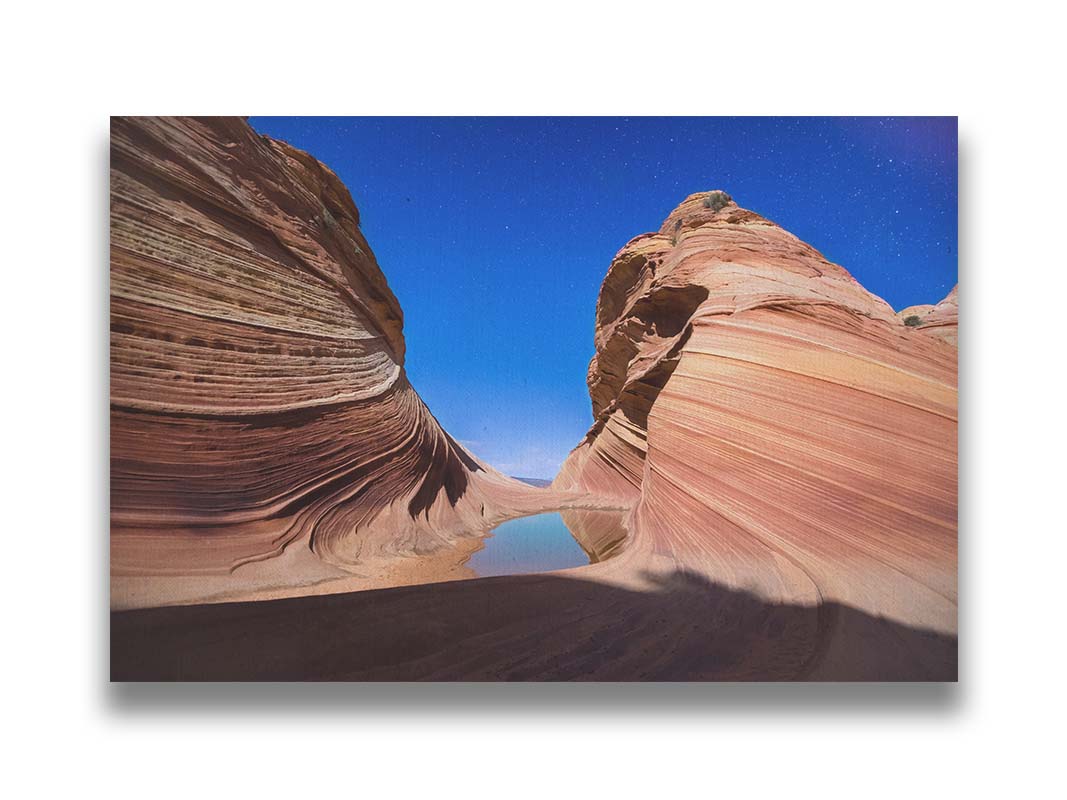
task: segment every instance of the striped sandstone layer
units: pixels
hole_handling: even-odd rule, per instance
[[[328,585],[352,588],[442,577],[424,569],[436,553],[451,576],[478,538],[495,520],[544,506],[547,494],[505,477],[480,462],[443,431],[405,377],[401,309],[359,228],[359,215],[346,188],[326,166],[284,143],[259,136],[241,119],[114,118],[111,126],[111,537],[112,605],[117,607],[317,591]],[[416,570],[409,579],[394,573],[405,564]]]
[[[913,327],[837,265],[777,225],[738,206],[722,191],[692,195],[670,214],[659,232],[635,238],[613,259],[597,307],[596,352],[587,375],[596,423],[562,468],[555,488],[584,489],[633,501],[628,541],[609,540],[594,531],[586,547],[624,548],[628,559],[683,568],[719,585],[754,592],[767,602],[820,606],[837,603],[955,637],[957,621],[957,406],[956,293],[923,311],[921,325]],[[865,645],[825,622],[820,665],[831,669],[835,659],[854,659]],[[931,675],[945,665],[928,663]]]

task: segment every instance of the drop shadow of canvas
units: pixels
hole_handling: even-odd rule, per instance
[[[262,681],[336,680],[401,681],[777,681],[782,680],[955,681],[957,669],[956,638],[914,628],[833,602],[817,607],[769,603],[748,592],[725,588],[693,572],[678,571],[665,576],[645,574],[648,589],[636,590],[555,574],[503,577],[285,600],[149,609],[113,613],[111,623],[111,674],[113,680]]]

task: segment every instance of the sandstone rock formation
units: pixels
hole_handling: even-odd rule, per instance
[[[447,550],[463,539],[483,533],[494,520],[543,503],[536,491],[499,474],[466,451],[443,431],[405,378],[401,310],[359,228],[359,215],[347,190],[330,170],[300,150],[257,134],[241,119],[114,118],[111,126],[111,551],[113,604],[122,608],[294,587],[301,592],[344,578],[374,576],[401,557]]]
[[[554,486],[583,489],[633,500],[629,541],[623,543],[626,560],[681,565],[727,587],[756,591],[765,600],[813,605],[835,602],[949,635],[956,632],[956,407],[956,293],[921,313],[920,326],[904,325],[907,310],[899,315],[814,249],[768,220],[737,206],[723,191],[692,195],[670,214],[658,233],[635,237],[615,258],[604,281],[597,308],[596,352],[588,374],[595,424],[564,466]],[[853,638],[827,631],[823,669],[862,650]],[[602,546],[596,532],[586,548]]]

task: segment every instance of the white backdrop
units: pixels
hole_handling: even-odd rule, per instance
[[[1063,474],[1064,246],[1058,241],[1065,215],[1062,30],[1039,3],[1022,0],[992,12],[964,3],[577,3],[334,4],[188,1],[181,3],[22,4],[5,10],[3,158],[3,271],[5,480],[3,669],[5,794],[14,797],[96,792],[117,797],[463,796],[472,792],[510,797],[924,797],[969,792],[1044,796],[1062,752]],[[114,687],[107,684],[108,367],[107,176],[108,114],[209,113],[214,114],[959,114],[962,236],[960,686],[314,686]]]

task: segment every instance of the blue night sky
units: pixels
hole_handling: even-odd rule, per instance
[[[689,193],[726,189],[739,204],[777,222],[850,271],[863,285],[896,308],[942,299],[957,281],[957,122],[951,118],[251,118],[254,129],[304,149],[333,169],[349,188],[361,214],[362,229],[404,311],[408,377],[445,428],[478,455],[510,475],[550,478],[592,421],[584,375],[593,352],[594,311],[599,287],[613,255],[632,237],[654,229]]]

